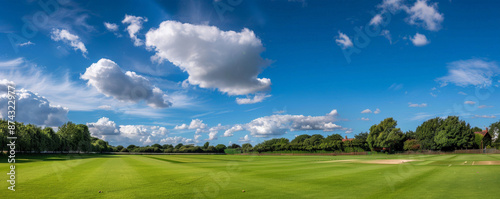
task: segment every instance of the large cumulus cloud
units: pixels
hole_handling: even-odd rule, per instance
[[[85,80],[88,80],[88,84],[93,86],[100,92],[109,97],[110,96],[121,101],[136,102],[143,100],[151,107],[156,108],[163,108],[170,107],[171,103],[166,98],[168,97],[159,88],[152,86],[148,79],[142,76],[130,71],[123,73],[118,65],[111,60],[103,58],[86,69],[86,72],[80,77]]]
[[[271,80],[267,78],[259,78],[258,76],[266,66],[270,65],[270,61],[263,59],[260,55],[264,50],[261,40],[257,38],[253,31],[245,28],[241,32],[229,31],[223,31],[214,26],[202,25],[196,25],[171,21],[163,21],[158,28],[149,30],[146,35],[146,46],[154,50],[157,53],[151,59],[158,62],[166,60],[177,66],[189,74],[188,80],[190,84],[197,85],[202,88],[214,88],[229,95],[242,95],[253,94],[266,91],[270,88]]]
[[[97,122],[91,123],[87,123],[91,135],[109,141],[112,145],[116,145],[120,144],[127,145],[131,144],[140,145],[151,145],[157,143],[173,143],[175,140],[177,143],[182,142],[186,144],[188,143],[192,143],[194,139],[185,138],[176,136],[174,137],[168,137],[169,131],[164,127],[159,126],[139,125],[121,125],[117,126],[115,122],[105,117],[101,117]]]
[[[284,134],[288,131],[312,130],[316,130],[331,131],[341,129],[342,127],[333,123],[339,120],[337,118],[338,114],[336,110],[332,110],[331,112],[323,116],[315,116],[293,115],[274,115],[257,118],[246,124],[246,129],[251,132],[251,135],[255,137],[264,137],[275,136]]]
[[[59,126],[68,120],[67,116],[68,112],[67,108],[57,105],[53,105],[44,97],[30,91],[23,89],[19,89],[21,90],[16,90],[16,101],[15,120],[19,122],[29,123],[37,125],[48,126]],[[9,81],[5,79],[0,81],[0,117],[7,120],[8,102],[9,101],[7,92],[9,85],[14,85],[14,82]]]

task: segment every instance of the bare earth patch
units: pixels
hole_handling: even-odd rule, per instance
[[[474,165],[500,165],[500,161],[476,161],[475,160]]]
[[[377,160],[363,161],[363,163],[376,164],[402,164],[408,162],[416,161],[417,160],[400,159],[387,159],[383,160]]]

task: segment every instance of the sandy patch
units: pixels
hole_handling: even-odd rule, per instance
[[[363,163],[376,164],[401,164],[409,162],[415,161],[417,160],[400,159],[386,159],[382,160],[377,160],[363,161]]]
[[[475,161],[473,165],[500,165],[500,161]]]

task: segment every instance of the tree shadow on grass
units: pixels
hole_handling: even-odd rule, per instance
[[[16,163],[26,163],[30,162],[49,161],[60,161],[77,160],[95,158],[113,158],[117,157],[117,156],[105,154],[18,154],[20,155],[16,155]]]

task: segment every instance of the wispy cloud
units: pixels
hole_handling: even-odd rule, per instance
[[[442,83],[442,86],[446,86],[448,83],[452,83],[458,86],[464,87],[469,86],[479,86],[484,87],[491,86],[493,81],[493,77],[498,75],[500,69],[496,62],[489,62],[479,59],[471,59],[467,60],[463,60],[452,62],[448,64],[448,75],[435,80]]]
[[[409,107],[427,107],[427,103],[422,103],[420,104],[416,103],[416,104],[409,102],[408,105],[409,103]]]

